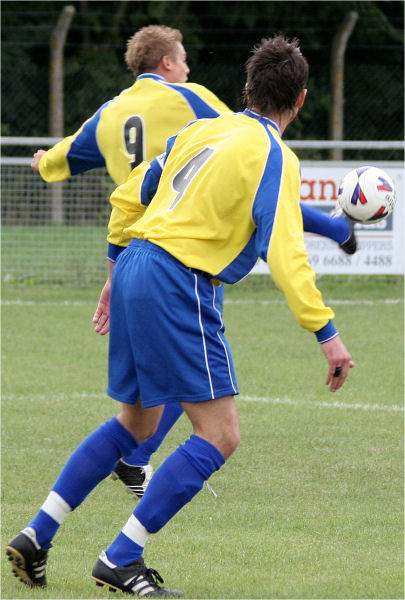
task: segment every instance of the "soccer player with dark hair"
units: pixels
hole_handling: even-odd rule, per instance
[[[106,102],[72,135],[67,137],[48,151],[40,150],[35,154],[31,165],[34,171],[39,172],[45,181],[52,182],[60,181],[82,172],[99,167],[106,167],[111,177],[118,186],[124,183],[133,168],[145,160],[150,161],[164,151],[167,139],[176,133],[189,122],[198,118],[215,117],[230,109],[206,88],[200,85],[186,82],[189,74],[182,34],[179,30],[162,25],[151,25],[138,30],[128,41],[125,56],[126,64],[136,78],[134,84],[113,99]],[[183,412],[181,406],[175,404],[166,407],[156,433],[129,455],[121,458],[113,472],[112,477],[121,479],[128,489],[137,499],[142,496],[153,473],[149,458],[158,448],[168,432]],[[301,207],[306,231],[329,237],[338,243],[345,252],[353,253],[357,246],[352,222],[342,217],[333,218],[303,203]],[[105,334],[109,329],[109,296],[111,281],[109,276],[102,292],[94,318],[96,333]],[[112,268],[115,257],[112,253],[110,259]]]
[[[162,587],[160,575],[145,566],[142,556],[148,537],[157,532],[198,493],[209,478],[237,448],[240,435],[235,400],[238,388],[229,344],[224,335],[224,326],[217,296],[221,282],[234,283],[246,276],[259,257],[268,263],[273,278],[301,326],[314,333],[328,363],[326,383],[332,393],[340,389],[354,364],[332,321],[335,313],[323,303],[305,248],[300,197],[300,172],[298,159],[282,140],[283,133],[305,102],[308,67],[296,41],[280,35],[262,41],[247,63],[246,110],[238,113],[227,112],[214,119],[195,120],[169,141],[165,154],[135,169],[127,181],[111,195],[112,212],[109,225],[110,250],[116,257],[112,280],[108,394],[127,406],[127,419],[113,417],[90,435],[73,454],[46,501],[45,513],[11,541],[7,550],[17,573],[29,584],[36,565],[43,578],[49,539],[43,544],[50,518],[61,524],[74,502],[76,506],[114,467],[118,459],[154,433],[165,405],[180,402],[192,425],[194,433],[161,464],[134,511],[112,544],[100,554],[92,575],[97,583],[138,596],[178,596],[182,593]],[[15,548],[23,537],[31,540],[28,577],[27,556]],[[122,240],[131,241],[123,253]]]

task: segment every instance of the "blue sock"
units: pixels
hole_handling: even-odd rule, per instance
[[[61,472],[52,489],[57,494],[74,510],[101,481],[111,473],[118,459],[123,455],[130,453],[137,445],[135,438],[120,424],[116,416],[102,425],[85,439],[82,443],[73,453]],[[41,508],[38,513],[28,526],[33,527],[36,531],[38,543],[44,548],[49,547],[50,543],[61,523],[56,520]]]
[[[154,475],[144,495],[134,511],[133,515],[149,533],[156,533],[187,503],[200,491],[205,481],[224,464],[225,460],[221,453],[210,443],[193,434],[189,439],[164,461]],[[137,559],[142,555],[143,547],[138,544],[121,532],[107,550],[107,555],[110,561],[119,566],[123,566]]]
[[[168,432],[177,421],[183,412],[183,409],[180,404],[175,403],[166,405],[163,412],[160,422],[155,434],[140,444],[129,456],[125,456],[124,459],[127,464],[139,466],[144,466],[149,464],[151,455],[158,449]]]
[[[301,202],[300,204],[303,218],[304,231],[317,234],[331,239],[339,244],[344,243],[348,238],[350,234],[350,227],[348,222],[345,218],[339,217],[332,218],[327,214],[313,207]]]
[[[108,559],[114,564],[118,566],[125,566],[141,557],[143,552],[144,548],[133,541],[122,532],[120,533],[111,545],[106,552]]]
[[[150,533],[156,533],[187,503],[201,490],[205,481],[224,464],[225,460],[220,452],[210,443],[196,435],[192,435],[189,439],[164,461],[154,475],[142,499],[134,511],[134,515]]]

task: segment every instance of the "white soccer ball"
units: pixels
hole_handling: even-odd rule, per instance
[[[338,203],[345,214],[353,220],[360,223],[369,224],[376,223],[384,219],[391,214],[394,208],[396,200],[396,193],[394,184],[391,178],[381,169],[371,166],[363,166],[352,170],[346,174],[340,184],[338,194]]]

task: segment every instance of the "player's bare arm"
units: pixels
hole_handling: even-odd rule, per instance
[[[321,344],[322,350],[328,362],[329,366],[328,374],[325,384],[328,385],[331,392],[335,392],[344,384],[350,368],[354,368],[355,364],[352,360],[350,355],[340,337],[336,336],[330,340]]]
[[[33,158],[31,162],[31,167],[34,172],[39,173],[39,163],[41,158],[46,152],[45,150],[41,149],[39,149],[35,154],[34,152]]]
[[[102,289],[96,311],[93,317],[93,322],[97,324],[93,330],[101,335],[104,335],[108,333],[110,328],[110,294],[112,275],[114,264],[112,261],[108,261],[108,277]]]

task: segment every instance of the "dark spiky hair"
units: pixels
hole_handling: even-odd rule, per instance
[[[279,34],[274,37],[263,39],[260,44],[254,47],[252,55],[246,62],[247,82],[245,93],[248,107],[254,106],[264,114],[278,114],[293,109],[300,93],[306,87],[309,69],[308,64],[300,50],[298,39],[289,40],[283,34]]]

